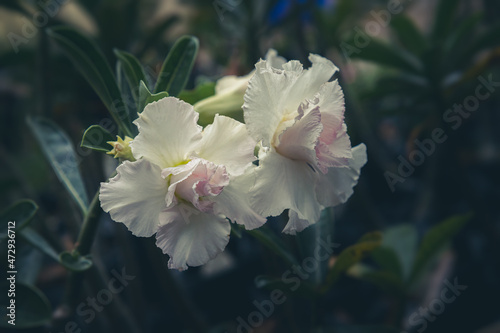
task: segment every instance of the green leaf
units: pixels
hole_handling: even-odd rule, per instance
[[[15,326],[10,325],[8,322],[11,318],[7,316],[10,311],[5,303],[0,306],[0,316],[3,320],[0,320],[0,327],[22,329],[38,327],[49,323],[52,317],[52,310],[49,302],[44,294],[39,289],[34,286],[17,281],[16,283],[15,298]],[[4,286],[3,290],[9,290],[8,286],[3,281],[2,286]],[[8,297],[2,297],[2,303],[6,301]]]
[[[292,293],[296,296],[300,296],[310,298],[314,297],[316,294],[316,292],[311,284],[306,281],[301,280],[298,286],[294,283],[286,283],[283,279],[275,278],[268,276],[260,275],[255,277],[254,282],[256,287],[260,289],[264,288],[270,290],[278,289],[284,293],[290,294]]]
[[[59,255],[59,261],[63,266],[72,271],[79,272],[84,271],[88,269],[92,266],[92,262],[89,257],[85,256],[81,256],[80,254],[75,251],[72,253],[65,251]]]
[[[391,248],[382,245],[374,250],[371,254],[372,257],[382,270],[387,271],[393,274],[401,279],[403,278],[403,270],[400,258],[393,248]]]
[[[0,240],[3,240],[7,238],[7,233],[9,222],[15,222],[15,227],[14,231],[17,232],[21,230],[27,226],[37,212],[38,207],[34,201],[28,199],[24,199],[17,202],[5,210],[0,214]]]
[[[114,52],[118,59],[120,63],[130,88],[133,97],[138,106],[139,100],[139,89],[141,81],[147,82],[145,73],[143,67],[137,58],[136,58],[131,54],[127,52],[116,49],[115,48]]]
[[[104,56],[93,41],[74,29],[67,27],[61,26],[48,29],[48,33],[66,53],[71,60],[99,96],[111,114],[118,126],[125,135],[131,136],[131,125],[127,109],[124,103],[115,78],[111,69]]]
[[[165,97],[167,97],[170,95],[166,92],[162,92],[154,94],[151,93],[144,82],[142,81],[141,80],[139,91],[139,109],[141,113],[147,105],[148,104],[159,100]]]
[[[187,82],[196,58],[199,46],[198,38],[191,36],[184,36],[178,39],[168,54],[164,62],[154,89],[154,93],[157,93],[165,91],[171,96],[178,96],[179,94],[184,88]]]
[[[385,230],[383,237],[382,245],[386,248],[392,249],[396,254],[401,264],[402,274],[403,278],[407,279],[410,275],[415,256],[417,250],[418,236],[417,232],[414,226],[410,224],[400,224]]]
[[[500,46],[500,40],[498,37],[500,34],[500,21],[491,27],[486,31],[480,35],[476,37],[470,42],[465,45],[461,47],[465,47],[465,51],[461,52],[457,57],[457,65],[460,66],[467,62],[470,62],[474,56],[476,54],[481,51]]]
[[[402,70],[420,74],[422,72],[423,66],[420,60],[410,53],[395,47],[380,40],[376,39],[372,39],[366,47],[358,49],[357,52],[352,53],[351,57],[363,60],[377,63],[377,64],[396,68]],[[355,45],[354,40],[350,45]]]
[[[281,238],[277,237],[268,227],[264,226],[258,229],[248,230],[246,232],[255,238],[264,246],[286,261],[290,265],[298,265],[298,262],[292,254],[290,249],[286,247],[284,243]]]
[[[28,228],[24,229],[20,234],[23,239],[28,243],[50,257],[59,262],[59,256],[58,254],[47,241],[34,230],[28,227]]]
[[[84,132],[81,143],[81,147],[85,147],[91,149],[102,152],[108,152],[113,148],[106,142],[111,141],[116,141],[116,138],[110,133],[99,125],[92,125]]]
[[[445,246],[447,242],[451,240],[464,226],[472,217],[473,215],[471,213],[464,215],[451,217],[440,223],[429,230],[425,235],[418,250],[415,261],[413,265],[409,281],[409,284],[413,283],[420,275],[420,274],[433,257]]]
[[[199,101],[214,95],[215,93],[215,82],[204,82],[204,83],[197,85],[195,89],[191,90],[184,90],[180,93],[178,97],[182,100],[192,105]]]
[[[461,0],[440,0],[437,6],[437,8],[431,35],[433,40],[436,42],[442,41],[448,34],[453,28],[453,21],[459,5]]]
[[[88,204],[88,200],[82,178],[78,169],[79,161],[73,148],[71,141],[59,127],[49,120],[41,118],[28,118],[28,124],[41,146],[42,150],[52,167],[57,176],[64,186],[68,191],[83,213],[87,212]]]
[[[398,15],[393,17],[390,23],[394,31],[397,35],[401,44],[405,46],[407,50],[417,55],[421,55],[427,47],[427,43],[423,35],[416,25],[412,19],[405,15]]]
[[[380,245],[382,241],[382,234],[379,232],[374,232],[363,235],[357,243],[347,248],[339,254],[333,266],[330,270],[327,276],[325,285],[321,288],[322,292],[326,292],[337,280],[341,274],[345,272],[355,264],[359,262]]]

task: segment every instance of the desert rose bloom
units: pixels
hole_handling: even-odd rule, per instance
[[[251,190],[251,200],[253,208],[263,216],[275,216],[281,214],[283,210],[289,209],[289,220],[283,232],[293,234],[318,221],[323,208],[337,205],[346,201],[352,194],[360,173],[360,169],[366,162],[366,147],[362,144],[351,149],[351,145],[344,119],[344,100],[343,93],[337,81],[329,82],[338,69],[331,61],[316,55],[310,55],[311,68],[304,70],[300,62],[294,60],[282,65],[282,69],[277,69],[266,61],[262,60],[256,64],[256,71],[250,82],[244,98],[245,102],[243,106],[245,121],[250,134],[262,147],[259,153],[259,167],[255,169],[256,181]]]
[[[255,70],[248,74],[240,77],[233,75],[225,76],[218,80],[215,86],[215,94],[196,103],[193,106],[196,111],[200,113],[200,124],[211,123],[216,113],[229,116],[235,119],[243,120],[242,111],[242,106],[244,102],[243,98],[249,82],[255,71]],[[265,57],[266,60],[274,67],[279,69],[287,61],[282,57],[278,56],[277,52],[273,49],[269,49]]]
[[[213,124],[203,129],[197,125],[198,115],[190,105],[173,97],[168,97],[148,105],[134,122],[138,126],[139,134],[130,144],[135,161],[126,161],[117,168],[117,175],[108,182],[101,184],[100,199],[103,210],[109,213],[114,221],[124,223],[135,236],[148,237],[156,233],[156,245],[170,256],[169,267],[183,270],[190,266],[202,265],[223,251],[229,240],[230,226],[228,218],[251,229],[261,226],[266,220],[250,209],[247,189],[253,181],[245,171],[253,166],[255,141],[250,138],[244,125],[230,118],[216,115]]]

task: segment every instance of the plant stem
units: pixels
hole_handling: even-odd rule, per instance
[[[85,216],[84,221],[79,234],[75,250],[82,255],[89,255],[97,229],[98,225],[98,219],[101,211],[99,203],[99,192],[97,192],[94,197],[91,203]]]

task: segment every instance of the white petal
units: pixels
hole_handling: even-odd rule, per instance
[[[317,107],[305,115],[282,133],[279,138],[279,145],[276,150],[282,155],[292,159],[306,161],[312,165],[316,165],[316,153],[315,148],[323,129],[321,122],[321,115],[318,107]]]
[[[288,92],[294,85],[301,73],[281,70],[269,67],[266,62],[262,60],[256,64],[256,72],[250,81],[244,97],[245,102],[243,106],[245,122],[251,136],[258,142],[262,140],[265,147],[270,145],[270,143],[280,122],[285,114],[296,112],[296,107],[293,111],[285,108],[288,96]]]
[[[200,212],[194,208],[181,204],[164,212],[161,215],[162,222],[156,236],[157,239],[156,244],[166,254],[170,255],[169,268],[184,270],[191,266],[199,266],[206,263],[224,250],[229,240],[230,229],[230,224],[226,219],[213,215]]]
[[[231,176],[242,174],[251,162],[255,160],[254,151],[256,142],[249,136],[245,125],[235,120],[228,117],[216,115],[213,124],[206,127],[201,140],[195,150],[198,156],[216,164],[224,165]]]
[[[320,90],[321,86],[330,80],[333,75],[339,70],[332,62],[327,59],[317,55],[312,54],[308,57],[312,64],[312,66],[306,70],[303,71],[293,88],[289,90],[287,98],[287,109],[296,109],[300,103],[307,99],[313,99]]]
[[[349,161],[349,167],[345,168],[336,168],[338,167],[329,168],[327,174],[321,174],[318,179],[316,191],[319,202],[326,207],[334,206],[346,202],[353,193],[353,187],[357,184],[360,174],[360,170],[367,161],[366,151],[366,147],[364,144],[360,144],[352,149],[353,157]]]
[[[282,67],[287,61],[286,59],[278,55],[277,51],[271,48],[271,50],[270,48],[266,54],[265,59],[266,60],[267,60],[271,66],[278,69],[282,69],[284,67]]]
[[[301,219],[299,218],[298,213],[292,210],[289,210],[289,220],[284,229],[283,228],[283,233],[294,235],[298,232],[302,231],[303,230],[307,227],[314,223],[307,220]]]
[[[259,166],[256,170],[256,182],[254,187],[251,191],[252,196],[251,199],[252,206],[257,212],[263,216],[275,216],[280,214],[284,209],[290,209],[297,212],[299,218],[307,220],[312,223],[316,222],[319,218],[321,209],[320,205],[317,201],[315,193],[315,186],[318,173],[313,170],[306,162],[291,160],[271,150],[259,160]]]
[[[198,115],[194,110],[192,106],[174,97],[167,97],[155,102],[148,104],[144,110],[134,122],[139,127],[139,133],[131,144],[132,151],[136,159],[143,157],[163,168],[175,166],[185,161],[194,143],[198,141],[201,137],[201,127],[197,125]]]
[[[161,176],[161,171],[159,167],[145,160],[140,160],[133,162],[126,161],[117,168],[117,175],[107,183],[101,183],[100,194],[101,207],[105,212],[109,212],[114,221],[124,223],[131,232],[137,236],[148,237],[154,234],[158,230],[160,213],[166,206],[165,199],[167,191],[167,182]]]
[[[254,70],[248,74],[244,76],[239,77],[234,75],[224,76],[217,81],[215,88],[215,94],[223,94],[228,93],[232,91],[240,91],[243,95],[248,85],[249,80],[254,75]]]
[[[318,100],[318,104],[317,104],[320,108],[322,115],[327,114],[334,118],[329,120],[334,128],[338,127],[342,124],[344,120],[345,104],[344,95],[342,90],[337,80],[333,80],[335,81],[325,83],[321,86],[317,92]]]
[[[258,214],[251,208],[250,197],[248,191],[254,184],[256,175],[253,171],[255,167],[251,166],[246,173],[240,176],[231,178],[229,185],[224,188],[224,189],[214,200],[216,204],[214,209],[216,214],[221,214],[227,217],[234,222],[240,224],[244,225],[247,230],[251,230],[260,227],[266,222],[265,218]]]

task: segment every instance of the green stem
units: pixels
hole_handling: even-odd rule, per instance
[[[98,219],[101,211],[99,201],[99,192],[97,192],[94,197],[91,203],[85,216],[84,221],[79,234],[75,250],[82,255],[89,255],[94,240],[98,225]]]

